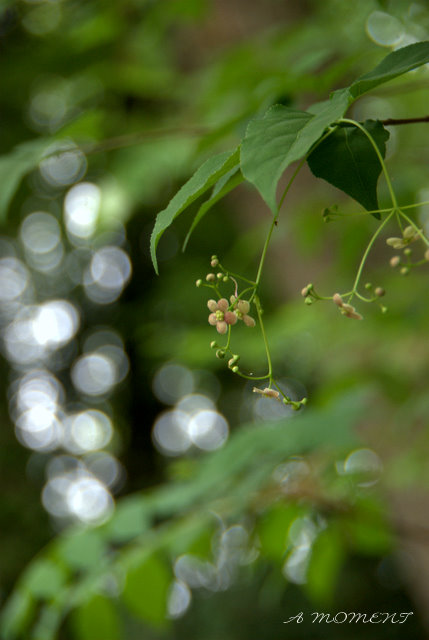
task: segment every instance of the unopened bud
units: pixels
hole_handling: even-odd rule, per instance
[[[219,260],[216,258],[212,258],[211,263],[210,261],[211,267],[215,268],[219,263]]]
[[[429,249],[427,249],[424,255],[425,260],[428,261],[429,261]]]
[[[301,401],[301,405],[305,406],[307,404],[308,400],[307,396],[306,398],[305,396]]]
[[[223,359],[225,356],[225,351],[221,349],[218,349],[216,352],[216,357],[220,359]]]
[[[306,285],[301,291],[301,295],[304,297],[308,296],[310,293],[313,287],[313,284],[309,283],[311,284]]]
[[[219,280],[223,279],[223,273],[220,272],[215,275],[217,275],[217,279]]]
[[[404,255],[409,256],[413,255],[412,254],[412,250],[410,248],[406,248],[405,250],[404,248]]]
[[[375,290],[375,295],[377,295],[379,297],[383,297],[385,294],[385,290],[381,287],[377,287]]]
[[[381,307],[381,311],[383,314],[387,313],[388,309],[388,307],[384,306],[383,304]]]
[[[239,368],[238,366],[234,366],[233,368],[232,366],[232,371],[233,373],[237,373],[239,372]]]
[[[229,279],[228,276],[224,276],[223,278],[223,282],[228,282]]]
[[[215,254],[211,256],[211,259],[212,261],[217,259],[217,254],[216,256]]]
[[[365,288],[366,290],[370,290],[372,287],[372,283],[369,282],[365,284]]]
[[[405,276],[409,274],[409,268],[405,266],[401,268],[400,273],[401,275]]]
[[[219,345],[218,345],[216,341],[212,341],[210,344],[210,348],[213,349],[218,348]]]
[[[408,226],[403,230],[403,237],[407,239],[410,239],[414,237],[416,233],[416,231],[412,225]]]
[[[216,278],[215,274],[211,273],[210,273],[206,275],[206,281],[209,282],[215,282]]]
[[[333,301],[337,306],[342,307],[344,303],[342,298],[340,294],[337,293],[333,295]]]
[[[204,282],[200,279],[199,278],[196,282],[196,287],[201,287],[203,283]]]
[[[401,260],[400,256],[395,256],[390,259],[390,266],[394,268],[398,266],[400,264]],[[429,249],[428,252],[429,254]]]
[[[305,299],[305,304],[308,305],[312,305],[313,303],[313,301],[311,297],[307,296]]]

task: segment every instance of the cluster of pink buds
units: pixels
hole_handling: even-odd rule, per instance
[[[212,299],[208,300],[207,305],[211,312],[208,318],[209,325],[216,326],[218,333],[223,334],[227,333],[228,325],[235,325],[237,321],[237,315],[232,311],[227,310],[229,309],[228,299],[222,298],[216,302],[216,301]]]

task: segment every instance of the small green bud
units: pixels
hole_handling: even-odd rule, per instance
[[[369,282],[365,284],[365,288],[366,290],[370,290],[372,287],[372,283]]]
[[[228,282],[229,278],[228,276],[224,276],[223,278],[223,282],[226,282],[224,283]]]
[[[210,264],[212,265],[210,266],[214,268],[219,265],[219,260],[216,258],[212,258]]]
[[[388,307],[384,306],[383,304],[381,307],[381,311],[383,314],[387,313],[388,309]]]
[[[400,274],[404,276],[408,275],[410,270],[409,269],[409,268],[404,266],[404,267],[401,268],[400,273]]]
[[[202,279],[198,279],[196,282],[196,287],[199,287],[197,288],[201,287],[203,283]]]
[[[217,255],[212,255],[211,258],[211,260],[216,260],[217,259]]]
[[[301,404],[298,402],[293,401],[290,403],[293,410],[295,411],[299,411],[301,407]]]
[[[224,279],[223,278],[223,273],[220,272],[216,274],[218,280]]]
[[[225,356],[225,351],[221,349],[218,349],[216,352],[216,357],[220,359],[223,359]]]
[[[210,344],[210,348],[213,349],[218,348],[219,345],[218,345],[216,341],[212,341]]]
[[[405,250],[404,248],[404,255],[409,256],[413,255],[412,254],[412,250],[410,248],[406,248]]]
[[[210,273],[206,275],[206,281],[209,282],[215,282],[216,278],[215,274],[211,273]]]
[[[305,396],[301,401],[301,405],[305,406],[307,404],[308,400],[307,396],[306,398]]]
[[[305,299],[305,304],[308,305],[312,305],[313,303],[313,301],[311,297],[307,296]]]
[[[239,372],[239,368],[238,366],[234,366],[233,368],[232,366],[232,371],[233,373],[237,373]]]
[[[239,355],[233,355],[233,356],[228,362],[228,366],[231,368],[239,361],[240,357]]]

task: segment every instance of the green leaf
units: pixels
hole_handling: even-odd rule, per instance
[[[31,565],[24,577],[22,586],[36,598],[47,599],[56,596],[59,590],[64,584],[66,580],[66,576],[62,569],[49,559],[40,559]]]
[[[9,205],[22,179],[28,172],[37,167],[44,153],[53,140],[39,139],[40,138],[23,143],[17,146],[9,153],[0,157],[0,222],[6,218]]]
[[[287,546],[288,530],[293,520],[302,513],[302,509],[299,505],[293,504],[279,504],[275,505],[266,513],[263,516],[258,523],[257,528],[257,532],[261,545],[261,555],[278,562],[283,561]]]
[[[185,250],[192,233],[201,220],[210,209],[221,199],[245,180],[242,173],[238,171],[238,167],[236,167],[221,178],[214,188],[211,196],[207,201],[202,204],[195,217],[185,239],[183,246],[183,252]]]
[[[121,640],[122,637],[119,618],[117,611],[111,600],[101,595],[95,595],[87,602],[73,612],[72,621],[76,636],[80,640],[94,640],[98,638],[105,640]]]
[[[5,640],[20,637],[29,623],[35,608],[35,602],[28,593],[21,589],[16,589],[1,611],[0,626],[1,637]]]
[[[75,533],[67,536],[61,540],[58,547],[58,551],[62,559],[67,565],[73,569],[80,570],[98,566],[102,559],[106,551],[106,546],[103,539],[97,531],[88,530]]]
[[[139,566],[128,572],[125,587],[122,594],[122,598],[132,613],[133,613],[145,622],[155,627],[160,627],[166,625],[167,601],[167,596],[172,577],[167,565],[156,556],[152,555],[144,560]]]
[[[320,533],[313,544],[307,574],[306,589],[309,595],[315,602],[328,606],[332,604],[339,575],[345,557],[345,553],[342,537],[337,527],[332,525]]]
[[[313,105],[313,113],[300,111],[279,105],[270,108],[262,119],[251,121],[248,126],[244,140],[241,147],[241,166],[244,177],[256,187],[274,214],[277,210],[276,193],[278,182],[286,168],[295,161],[301,159],[321,136],[326,128],[332,123],[345,114],[350,102],[350,95],[348,90],[340,90],[332,94],[329,100]]]
[[[102,527],[109,540],[116,542],[124,542],[144,533],[148,528],[150,524],[150,520],[147,508],[145,503],[141,496],[132,496],[121,499],[111,519]]]
[[[340,189],[353,198],[368,210],[378,210],[377,184],[382,168],[376,153],[369,139],[359,128],[352,126],[340,126],[320,143],[310,155],[307,161],[311,170],[316,177],[322,178],[334,186]],[[373,138],[384,159],[386,148],[385,144],[390,134],[379,121],[368,120],[363,125]],[[377,213],[376,217],[381,217]]]
[[[150,244],[152,261],[157,274],[158,272],[158,265],[156,255],[156,249],[160,239],[165,231],[172,223],[176,217],[220,179],[238,164],[239,160],[239,150],[238,148],[231,152],[223,152],[207,160],[196,172],[182,187],[169,203],[167,207],[157,215],[156,221],[152,232]]]
[[[354,99],[366,92],[405,73],[429,62],[429,41],[423,41],[400,48],[386,56],[372,71],[362,76],[350,86],[350,92]]]

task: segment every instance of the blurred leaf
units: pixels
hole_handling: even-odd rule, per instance
[[[21,589],[16,589],[4,608],[1,613],[1,623],[2,637],[6,640],[20,636],[29,623],[35,608],[35,603],[28,593]]]
[[[277,562],[284,560],[284,555],[287,548],[287,537],[289,528],[294,519],[302,513],[302,508],[295,504],[276,504],[266,513],[262,517],[258,522],[257,528],[257,532],[261,545],[261,554]]]
[[[100,533],[95,530],[88,530],[69,535],[59,541],[58,551],[63,561],[73,569],[79,570],[97,566],[100,562],[106,550],[106,546]]]
[[[121,640],[122,636],[119,617],[115,607],[111,600],[101,595],[95,595],[88,602],[76,609],[73,613],[71,623],[79,640],[94,640],[98,638],[105,640]]]
[[[6,155],[0,156],[0,183],[1,187],[0,196],[0,222],[6,218],[9,205],[23,177],[30,171],[36,168],[42,158],[43,154],[52,142],[52,140],[42,139],[38,138],[21,144],[15,147],[11,152]]]
[[[66,576],[64,572],[59,566],[49,559],[39,559],[31,564],[23,579],[22,586],[37,598],[47,599],[56,596],[59,589],[65,584]]]
[[[119,502],[116,510],[111,518],[103,527],[103,532],[107,535],[108,539],[117,542],[124,542],[142,534],[149,526],[150,520],[147,508],[144,502],[140,496],[131,496],[125,498]]]
[[[394,542],[393,534],[381,505],[373,501],[365,500],[361,500],[353,514],[343,522],[347,529],[347,536],[353,549],[362,554],[375,555],[385,554],[391,552]]]
[[[221,178],[214,188],[211,197],[206,202],[202,204],[195,217],[185,239],[183,246],[183,251],[185,250],[192,233],[201,220],[210,209],[221,199],[245,180],[243,176],[236,167]]]
[[[256,187],[274,214],[277,209],[276,192],[278,182],[286,168],[295,161],[303,157],[320,137],[328,126],[339,118],[343,116],[350,102],[350,93],[346,90],[341,90],[333,93],[329,100],[313,105],[313,113],[299,111],[280,105],[276,105],[267,111],[262,119],[254,120],[249,123],[241,149],[241,166],[244,177]]]
[[[378,210],[377,184],[382,168],[376,153],[369,139],[359,128],[352,126],[340,126],[316,147],[307,160],[311,170],[315,176],[324,179],[356,200],[368,210]],[[389,133],[379,121],[368,120],[363,125],[373,138],[383,158],[385,157],[386,147],[386,142],[389,137]],[[380,218],[380,214],[375,214],[375,217]]]
[[[309,565],[307,571],[307,576],[306,589],[309,595],[316,603],[320,603],[326,606],[331,605],[334,599],[334,592],[345,556],[344,543],[338,527],[331,525],[319,534],[312,547]]]
[[[156,249],[160,239],[165,231],[179,214],[234,167],[238,164],[240,150],[236,149],[232,152],[223,152],[207,160],[183,186],[177,193],[166,208],[158,214],[156,220],[151,237],[151,254],[152,260],[156,273],[158,273],[158,265],[156,255]]]
[[[429,63],[429,40],[412,44],[394,51],[387,56],[370,72],[362,76],[350,86],[350,92],[355,99],[364,93],[409,71],[425,64]]]
[[[167,597],[168,591],[172,578],[171,572],[165,563],[156,556],[152,555],[148,557],[137,567],[128,572],[125,586],[121,597],[132,613],[148,624],[157,627],[161,627],[167,624],[166,616],[167,610]]]

